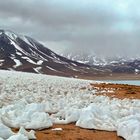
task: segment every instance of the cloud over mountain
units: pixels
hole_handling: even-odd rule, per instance
[[[61,52],[67,50],[76,51],[93,52],[97,54],[106,56],[110,55],[111,56],[118,55],[131,56],[135,57],[140,55],[138,51],[140,42],[139,38],[140,34],[140,13],[139,5],[140,3],[138,0],[133,1],[131,0],[124,1],[120,0],[115,1],[113,0],[73,0],[69,1],[65,0],[53,0],[49,1],[45,0],[37,1],[39,0],[26,0],[22,1],[16,0],[5,0],[7,1],[0,0],[0,28],[9,29],[19,33],[26,34],[35,38],[45,43],[49,47],[57,52]]]

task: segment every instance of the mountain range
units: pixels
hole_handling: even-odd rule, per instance
[[[19,35],[13,32],[5,30],[0,30],[0,69],[12,70],[19,71],[30,72],[46,74],[63,76],[76,77],[83,76],[81,75],[88,76],[100,74],[103,74],[102,70],[100,70],[86,64],[80,63],[61,56],[52,51],[37,41],[27,36]]]
[[[113,73],[125,73],[138,74],[140,71],[140,59],[139,57],[135,58],[126,58],[118,56],[119,57],[109,58],[97,57],[96,54],[86,54],[82,53],[78,54],[70,53],[63,53],[65,54],[60,54],[63,56],[71,60],[75,61],[92,66],[97,68],[104,69],[108,69]]]
[[[54,52],[34,39],[31,39],[33,38],[27,36],[19,35],[11,31],[5,30],[0,30],[0,69],[29,72],[45,74],[62,76],[73,77],[77,77],[81,78],[86,77],[86,78],[97,77],[111,76],[114,74],[139,74],[140,70],[140,59],[133,59],[127,60],[119,58],[107,61],[104,59],[97,58],[95,55],[74,55],[70,52],[66,54],[63,54],[59,55]]]

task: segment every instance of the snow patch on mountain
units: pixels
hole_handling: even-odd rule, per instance
[[[24,53],[22,48],[17,45],[14,41],[10,40],[12,45],[15,46],[16,49],[21,52]]]
[[[41,71],[42,67],[35,67],[37,68],[33,68],[37,73],[41,73]]]
[[[17,59],[13,59],[16,64],[12,67],[16,68],[22,65],[22,63]]]
[[[5,61],[2,63],[0,63],[0,68],[3,69],[15,70],[22,71],[34,72],[38,73],[53,74],[57,75],[57,72],[63,76],[69,76],[82,75],[85,73],[80,73],[81,69],[84,69],[88,71],[87,73],[92,73],[92,71],[86,69],[89,66],[72,61],[58,55],[35,40],[29,37],[16,34],[10,31],[4,30],[0,30],[1,35],[0,36],[0,59],[4,59]],[[48,71],[47,66],[54,68]],[[64,71],[69,71],[69,73],[64,73]],[[37,68],[40,67],[41,67],[41,69]],[[79,74],[76,73],[79,71]]]
[[[11,31],[5,30],[7,31],[3,31],[10,39],[15,40],[17,39],[18,35],[17,35]]]
[[[20,34],[20,38],[28,44],[28,45],[33,46],[28,39],[29,38],[25,36],[21,36]]]

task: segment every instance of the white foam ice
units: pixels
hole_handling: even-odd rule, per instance
[[[0,140],[7,140],[5,139],[10,140],[8,139],[13,140],[19,140],[24,139],[22,140],[26,139],[24,140],[32,139],[36,139],[35,133],[36,132],[32,130],[28,132],[29,131],[27,131],[22,127],[20,128],[18,133],[17,134],[15,133],[8,127],[1,122],[0,125]]]
[[[53,125],[50,119],[48,114],[44,112],[46,111],[45,108],[46,107],[45,104],[34,104],[36,103],[28,104],[26,105],[25,103],[21,101],[21,103],[19,102],[11,107],[12,106],[8,106],[8,108],[5,107],[5,110],[3,110],[3,114],[1,118],[3,123],[7,126],[9,127],[16,128],[20,128],[22,126],[27,129],[42,129],[47,128]],[[10,111],[7,110],[11,109],[10,110]]]
[[[2,123],[0,123],[0,137],[3,139],[7,139],[13,135],[14,135],[14,134],[9,127],[6,126]]]
[[[140,136],[140,100],[136,99],[124,99],[122,100],[114,98],[114,99],[104,96],[97,96],[94,89],[89,86],[92,81],[61,77],[44,75],[38,74],[30,74],[26,73],[14,72],[0,71],[0,87],[1,91],[0,100],[0,109],[1,123],[7,127],[12,127],[19,128],[21,127],[31,129],[41,129],[50,127],[55,123],[59,124],[63,124],[74,123],[78,126],[83,128],[103,130],[112,131],[117,131],[118,136],[121,136],[127,140],[139,140]],[[23,133],[12,136],[10,138],[16,137],[17,140],[19,136],[24,139],[29,139],[29,135],[25,135],[23,130]],[[9,129],[5,128],[10,132]]]
[[[18,134],[22,134],[28,137],[28,139],[32,139],[30,140],[36,139],[35,132],[34,130],[29,131],[29,132],[24,129],[24,127],[21,127],[19,130]]]
[[[121,136],[127,140],[139,140],[140,138],[140,114],[136,115],[132,115],[125,117],[118,121],[117,131],[117,135],[120,136]]]
[[[28,137],[22,134],[17,134],[15,135],[14,135],[7,139],[8,140],[28,140]]]

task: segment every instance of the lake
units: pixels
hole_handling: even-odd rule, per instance
[[[119,84],[123,84],[136,85],[140,86],[140,80],[124,80],[116,81],[112,80],[114,81],[110,80],[108,81],[107,82]]]

